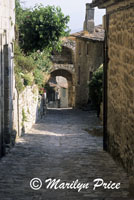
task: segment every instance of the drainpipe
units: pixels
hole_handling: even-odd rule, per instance
[[[18,136],[20,136],[20,126],[19,113],[19,92],[17,90],[17,111],[18,125]]]

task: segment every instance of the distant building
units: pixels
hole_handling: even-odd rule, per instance
[[[0,157],[5,154],[6,148],[6,147],[9,148],[12,142],[12,134],[13,124],[12,126],[13,120],[13,69],[13,43],[15,38],[14,34],[15,14],[15,9],[14,11],[15,5],[15,0],[1,0],[0,3]]]
[[[75,102],[77,107],[80,107],[87,104],[89,99],[89,89],[88,85],[90,80],[91,80],[93,72],[103,63],[103,51],[104,35],[104,31],[101,25],[97,26],[94,26],[94,9],[89,6],[91,5],[87,4],[86,5],[86,13],[84,25],[84,30],[80,32],[75,33],[70,36],[72,36],[76,38],[76,56],[75,61],[76,81],[76,97]]]
[[[56,76],[54,80],[52,77],[49,81],[49,89],[48,87],[47,91],[48,107],[59,108],[57,107],[62,108],[67,108],[69,107],[68,100],[68,83],[66,79],[67,78],[65,78],[61,76],[57,76],[57,78]]]
[[[56,79],[59,89],[58,91],[60,103],[60,107],[63,108],[68,108],[69,107],[68,102],[68,85],[67,81],[64,77],[58,76],[57,75]]]

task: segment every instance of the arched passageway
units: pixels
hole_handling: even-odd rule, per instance
[[[50,76],[50,80],[48,81],[53,81],[54,85],[56,82],[56,77],[64,77],[67,81],[67,89],[68,107],[75,107],[75,71],[75,57],[74,48],[74,44],[70,43],[68,39],[67,41],[63,43],[62,48],[62,49],[60,52],[54,51],[52,54],[51,58],[52,62],[52,66]]]
[[[68,101],[67,99],[68,105],[67,107],[74,107],[75,105],[75,90],[73,74],[70,74],[72,73],[64,69],[57,69],[52,71],[51,70],[51,75],[49,81],[50,83],[53,79],[54,82],[54,79],[56,84],[56,77],[64,77],[67,81],[67,88],[64,86],[65,82],[63,84],[63,89],[67,89],[67,95]]]

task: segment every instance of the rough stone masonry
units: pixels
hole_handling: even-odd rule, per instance
[[[105,122],[107,127],[107,140],[106,142],[108,151],[119,161],[120,161],[129,174],[130,176],[130,182],[133,186],[132,191],[134,187],[134,0],[125,0],[117,1],[113,0],[101,1],[94,0],[92,6],[98,6],[101,8],[106,8],[106,14],[104,23],[105,27],[106,35],[106,41],[105,70],[107,70],[106,76],[107,82],[107,93],[106,108],[105,112],[107,116],[107,121]]]

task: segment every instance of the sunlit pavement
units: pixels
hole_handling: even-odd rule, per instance
[[[92,133],[92,130],[98,128],[100,125],[95,113],[91,112],[68,109],[69,110],[64,109],[54,110],[50,109],[45,117],[40,122],[33,126],[32,130],[22,138],[18,139],[16,146],[12,149],[10,153],[0,161],[0,200],[75,200],[73,199],[82,200],[101,200],[130,199],[128,196],[128,178],[121,167],[115,163],[109,154],[103,151],[102,146],[102,136]],[[71,183],[76,181],[80,183],[88,183],[89,185],[88,189],[81,189],[79,193],[77,189],[63,189],[57,188],[49,189],[46,182],[49,178],[58,180],[59,178],[61,183]],[[98,178],[103,179],[105,183],[109,183],[111,181],[115,183],[121,183],[121,189],[105,189],[101,186],[93,190],[94,185],[93,181]],[[35,182],[31,182],[31,186],[35,188],[33,190],[30,186],[30,180],[34,178],[39,178],[43,184],[41,186],[37,179]],[[41,188],[38,190],[38,185]]]

